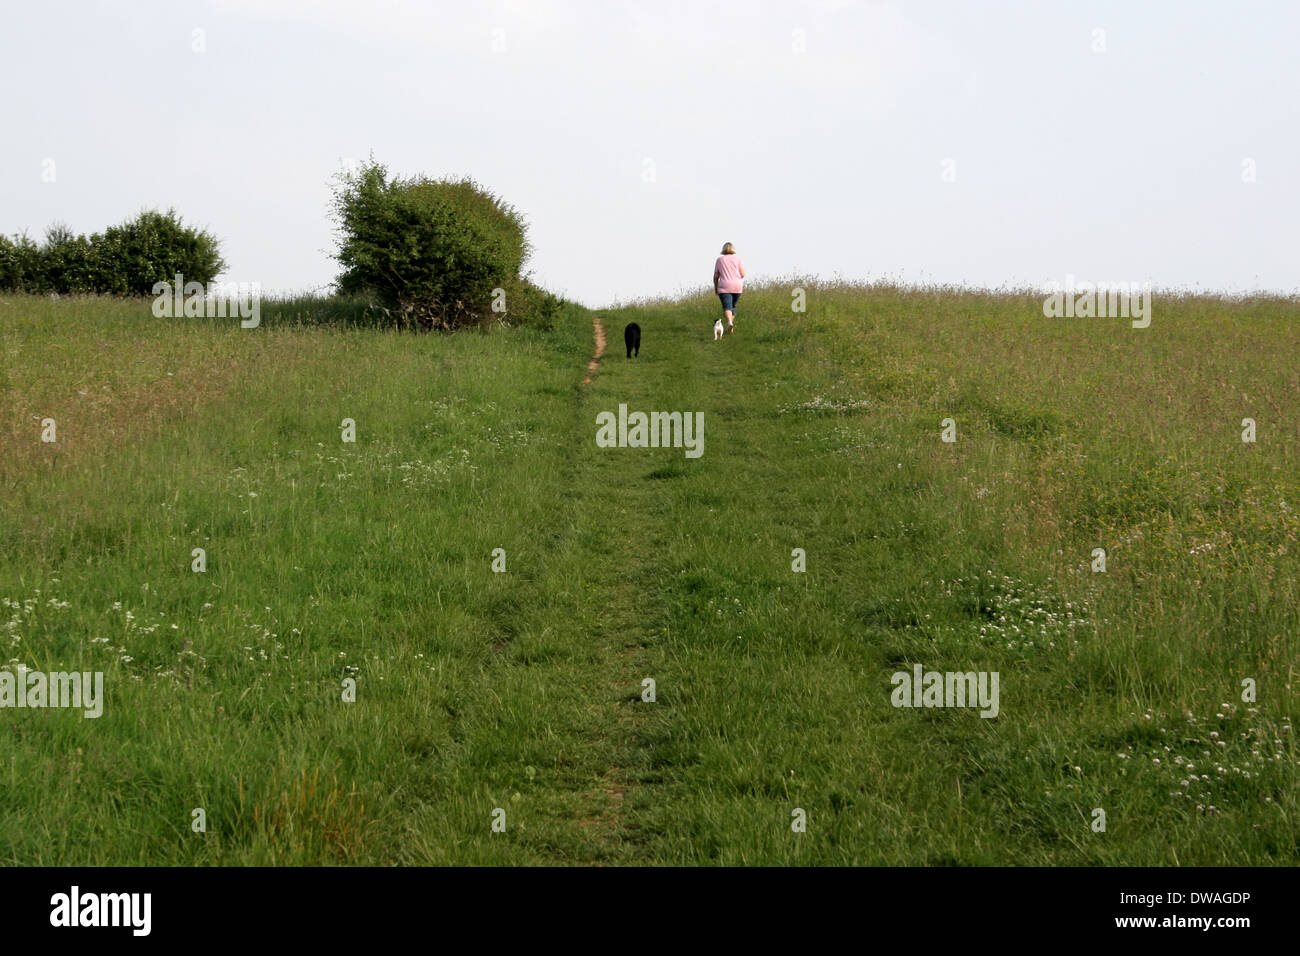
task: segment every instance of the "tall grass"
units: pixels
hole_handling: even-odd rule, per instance
[[[630,362],[613,346],[589,386],[579,386],[591,348],[591,313],[569,305],[551,335],[526,327],[434,337],[314,318],[310,303],[247,331],[231,320],[153,320],[145,305],[10,297],[2,303],[0,637],[12,666],[106,671],[106,714],[0,709],[0,859],[12,864],[425,863],[1296,864],[1297,752],[1293,737],[1297,618],[1297,303],[1158,296],[1149,329],[1109,319],[1046,320],[1035,294],[804,283],[808,311],[792,313],[789,283],[752,287],[741,300],[736,335],[712,342],[717,300],[705,293],[599,313],[612,343],[627,320],[643,327],[642,357]],[[691,461],[679,449],[596,448],[596,413],[628,408],[705,412],[705,455]],[[1000,672],[1002,713],[891,707],[891,675],[919,663],[929,670]],[[58,421],[58,444],[39,443],[43,417]],[[1258,442],[1241,442],[1242,418],[1257,419]],[[357,422],[356,444],[339,440],[344,417]],[[956,420],[957,442],[939,440],[943,418]],[[207,572],[191,571],[194,547],[207,549]],[[1106,573],[1092,572],[1093,548],[1106,549]],[[793,549],[806,551],[807,572],[792,571]]]

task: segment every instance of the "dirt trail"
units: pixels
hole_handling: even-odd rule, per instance
[[[592,374],[597,369],[598,363],[606,348],[606,338],[604,329],[598,316],[593,318],[595,343],[595,353],[588,365],[588,376],[583,380],[582,385],[590,384],[592,380]]]

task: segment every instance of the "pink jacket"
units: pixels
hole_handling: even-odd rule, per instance
[[[720,255],[715,263],[715,275],[717,276],[716,289],[717,293],[741,293],[743,289],[743,279],[741,274],[743,270],[743,262],[738,254]]]

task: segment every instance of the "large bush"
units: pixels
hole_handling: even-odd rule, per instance
[[[482,321],[492,315],[493,290],[517,284],[530,249],[522,216],[512,207],[471,180],[389,179],[386,168],[372,161],[351,173],[340,174],[334,197],[334,216],[339,232],[339,247],[335,257],[344,268],[337,282],[340,294],[372,293],[405,322],[424,327],[453,328]],[[507,291],[507,310],[514,310]]]
[[[148,210],[121,224],[89,237],[74,234],[65,226],[57,223],[48,230],[44,242],[38,245],[24,235],[0,240],[0,290],[36,293],[97,293],[144,296],[151,295],[154,282],[172,281],[179,272],[187,282],[209,283],[227,267],[220,254],[218,241],[210,233],[185,226],[172,209],[164,213]]]

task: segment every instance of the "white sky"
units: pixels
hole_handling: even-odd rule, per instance
[[[373,155],[397,174],[470,175],[525,212],[536,251],[530,264],[537,282],[592,307],[706,286],[722,242],[734,241],[752,278],[804,274],[990,286],[1084,279],[1231,291],[1298,290],[1300,199],[1300,2],[1251,0],[900,0],[893,2],[514,0],[355,3],[297,0],[46,0],[0,8],[0,232],[41,235],[56,220],[88,234],[151,206],[171,207],[221,238],[230,281],[260,282],[264,290],[320,289],[335,276],[328,182],[344,161]],[[1256,182],[1243,182],[1243,161],[1253,159]],[[1093,52],[1095,29],[1105,30],[1105,52]],[[207,50],[194,52],[196,28]]]

